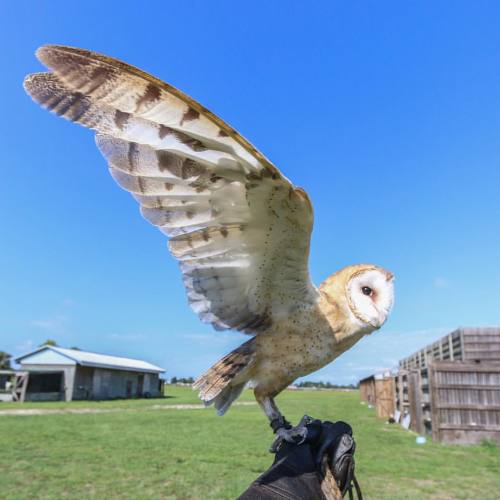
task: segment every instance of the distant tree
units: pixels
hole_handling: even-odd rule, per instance
[[[73,350],[78,350],[78,351],[82,350],[80,348],[76,346],[73,346],[69,348]]]
[[[8,370],[11,369],[11,360],[12,356],[6,352],[2,351],[0,351],[0,369]]]
[[[194,378],[192,377],[186,377],[188,378],[181,377],[179,378],[174,376],[170,379],[170,383],[173,384],[190,384],[194,383]]]
[[[350,385],[337,384],[333,384],[329,382],[325,382],[321,381],[317,382],[309,381],[303,381],[299,383],[298,382],[297,386],[303,388],[309,388],[332,389],[354,389],[358,387],[358,385],[348,384]]]
[[[45,346],[53,346],[57,347],[58,345],[56,341],[52,339],[47,339],[46,341],[41,344],[40,343],[40,347]]]

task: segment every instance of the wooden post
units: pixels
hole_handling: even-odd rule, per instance
[[[440,441],[440,436],[439,432],[440,424],[440,418],[438,405],[438,401],[436,373],[434,366],[432,362],[428,368],[429,390],[431,405],[430,409],[431,415],[432,437],[434,441]]]
[[[25,402],[26,391],[28,383],[29,376],[29,372],[17,372],[15,375],[12,393],[13,401],[20,402]]]
[[[408,380],[409,406],[411,418],[411,429],[420,434],[424,432],[422,417],[421,381],[420,370],[413,370],[409,373]]]

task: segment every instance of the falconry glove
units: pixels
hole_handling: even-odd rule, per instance
[[[268,500],[277,498],[292,500],[311,500],[321,499],[326,500],[342,498],[347,493],[352,500],[354,488],[358,498],[362,500],[362,495],[354,474],[354,459],[355,443],[352,436],[352,428],[347,424],[341,421],[334,423],[327,421],[323,422],[305,416],[299,425],[304,425],[308,433],[302,443],[291,443],[283,440],[279,446],[272,466],[261,476],[240,496],[240,500]]]

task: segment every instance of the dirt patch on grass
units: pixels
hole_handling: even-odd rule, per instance
[[[130,412],[148,410],[180,410],[205,409],[209,408],[202,404],[173,404],[171,405],[167,404],[163,405],[155,404],[157,405],[147,406],[139,408],[65,408],[51,409],[47,408],[33,409],[14,409],[0,410],[0,416],[7,416],[11,415],[16,416],[31,416],[57,414],[98,414],[105,413]],[[232,404],[235,406],[250,406],[257,404],[254,402],[237,402]]]

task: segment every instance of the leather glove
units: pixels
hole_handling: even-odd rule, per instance
[[[308,435],[306,439],[310,444],[315,457],[315,462],[317,468],[324,478],[326,471],[326,467],[329,467],[343,496],[351,484],[354,472],[354,461],[355,443],[352,436],[353,432],[351,426],[343,421],[334,422],[326,421],[313,420],[305,426],[308,428]]]
[[[323,500],[329,498],[340,498],[350,489],[354,480],[359,499],[362,496],[354,476],[354,461],[353,457],[355,445],[352,435],[352,429],[347,423],[315,420],[309,417],[304,417],[301,422],[307,429],[307,436],[301,444],[283,442],[276,455],[272,466],[262,475],[240,496],[240,500],[269,500],[278,498],[292,500]],[[337,492],[325,495],[325,487],[322,483],[325,477],[327,466],[332,473],[338,486]]]

